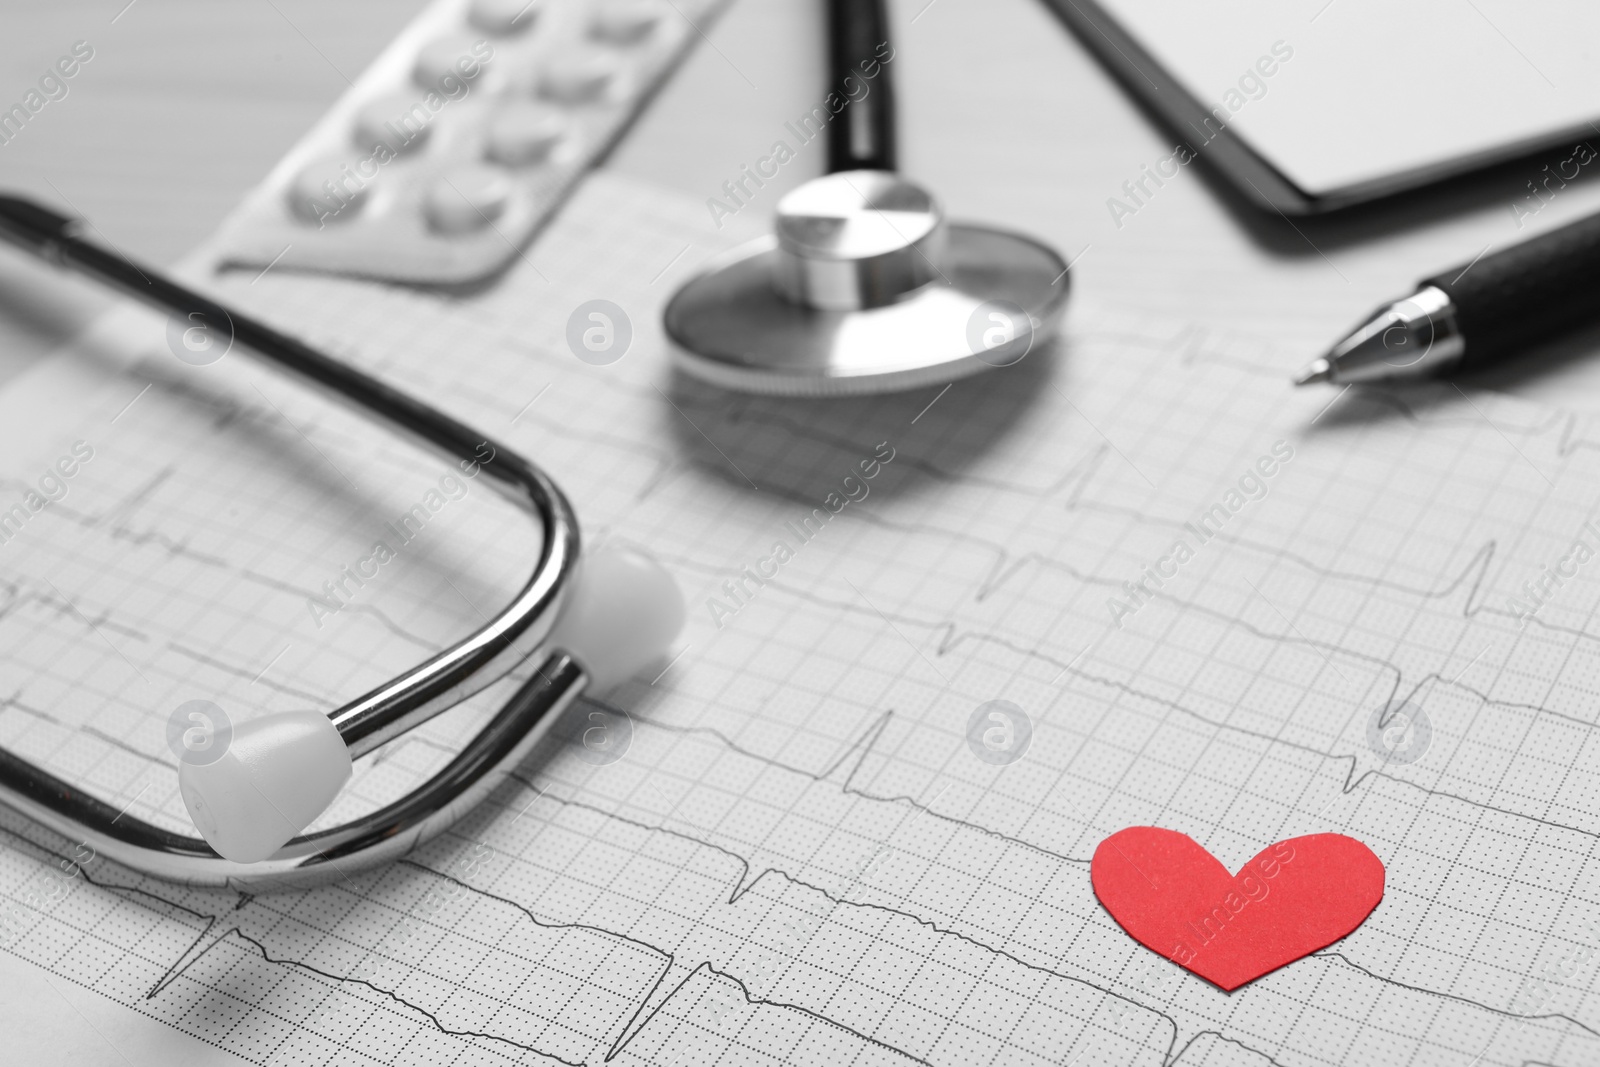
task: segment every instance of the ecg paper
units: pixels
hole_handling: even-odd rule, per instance
[[[1575,562],[1600,482],[1600,429],[1558,411],[1445,386],[1396,393],[1293,391],[1271,342],[1074,306],[1061,344],[947,389],[828,402],[732,397],[672,375],[657,322],[664,296],[710,249],[698,202],[597,173],[500,286],[462,297],[270,272],[215,278],[218,294],[308,337],[518,447],[550,471],[574,502],[588,543],[617,538],[649,547],[676,575],[691,607],[686,634],[662,663],[574,712],[625,711],[632,743],[614,763],[551,743],[466,820],[400,862],[310,890],[257,896],[168,885],[117,867],[2,812],[6,951],[259,1064],[1253,1064],[1580,1065],[1600,1060],[1597,712],[1599,563]],[[233,355],[194,369],[168,355],[159,319],[131,310],[0,397],[6,507],[80,440],[95,454],[0,552],[0,741],[146,819],[186,827],[165,722],[181,701],[204,696],[240,720],[261,711],[334,706],[472,627],[519,583],[538,541],[525,518],[474,484],[321,628],[306,602],[444,470]],[[1140,823],[1187,832],[1233,870],[1274,840],[1328,830],[1359,837],[1388,865],[1386,897],[1345,940],[1227,994],[1134,943],[1095,901],[1087,861],[1102,838]],[[360,764],[341,813],[380,801],[436,766],[494,703],[489,694]],[[635,337],[620,362],[589,366],[566,347],[567,315],[595,297],[625,309]],[[1026,753],[1007,765],[981,759],[967,734],[975,708],[1009,700],[1032,724]],[[1427,742],[1399,760],[1372,741],[1375,718],[1404,700],[1426,712]]]

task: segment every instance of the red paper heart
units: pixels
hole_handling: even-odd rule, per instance
[[[1140,825],[1122,830],[1101,841],[1090,866],[1094,893],[1119,925],[1137,941],[1228,992],[1348,935],[1372,912],[1383,896],[1386,869],[1370,848],[1348,836],[1325,833],[1298,837],[1267,847],[1234,876],[1200,844],[1183,833]]]

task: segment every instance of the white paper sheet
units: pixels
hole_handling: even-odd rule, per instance
[[[606,697],[633,725],[624,758],[598,766],[572,748],[545,754],[464,823],[402,863],[315,891],[252,898],[164,886],[95,860],[67,882],[51,870],[73,847],[6,814],[0,888],[21,918],[5,948],[69,980],[257,1062],[812,1063],[1590,1063],[1597,1045],[1594,707],[1596,564],[1570,561],[1594,506],[1596,428],[1550,409],[1448,387],[1369,396],[1289,389],[1270,345],[1075,305],[1061,347],[943,391],[819,403],[729,397],[670,375],[656,321],[667,292],[706,254],[701,204],[598,174],[501,286],[463,298],[285,275],[223,277],[218,291],[503,437],[549,469],[574,501],[588,536],[647,544],[678,575],[692,610],[677,656]],[[332,703],[470,626],[520,572],[519,518],[474,492],[395,571],[318,629],[305,600],[438,472],[231,356],[191,370],[167,355],[160,321],[135,313],[104,328],[101,356],[36,372],[0,397],[8,498],[78,439],[96,454],[0,554],[7,604],[0,612],[0,739],[147,818],[182,823],[164,724],[178,701],[204,695],[239,713]],[[1136,823],[1188,832],[1234,869],[1273,840],[1320,830],[1356,835],[1388,864],[1386,899],[1349,939],[1228,995],[1137,946],[1093,898],[1086,862],[1104,835]],[[624,308],[635,334],[625,358],[603,368],[578,361],[563,336],[569,311],[598,296]],[[1029,748],[1010,765],[980,760],[966,734],[975,709],[1011,700],[1032,724]],[[1394,759],[1368,737],[1374,714],[1405,699],[1426,711],[1432,740],[1416,758]],[[355,803],[376,799],[433,765],[426,742],[358,774]],[[1571,572],[1524,625],[1509,600],[1556,565]],[[427,735],[446,746],[472,725],[470,708]],[[1140,597],[1127,590],[1155,566],[1176,573]],[[240,407],[197,403],[200,389],[240,397]],[[1185,530],[1212,507],[1213,537]]]

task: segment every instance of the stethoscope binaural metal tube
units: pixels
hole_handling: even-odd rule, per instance
[[[77,221],[21,198],[0,196],[0,237],[57,265],[76,269],[158,309],[230,329],[234,340],[250,352],[454,461],[478,463],[492,486],[537,517],[545,530],[534,572],[509,605],[478,631],[393,681],[329,713],[353,759],[492,684],[540,650],[551,629],[579,555],[577,520],[561,491],[533,464],[466,425],[349,365],[80,237]],[[174,834],[114,809],[25,760],[0,749],[0,800],[66,836],[87,841],[102,854],[130,867],[170,880],[256,888],[321,881],[396,855],[448,824],[502,778],[586,682],[584,669],[564,652],[546,649],[535,672],[485,730],[435,777],[392,805],[332,830],[295,838],[270,860],[246,865],[219,858],[203,840]]]
[[[77,235],[78,221],[26,201],[0,197],[0,234],[57,264],[78,270],[148,305],[184,318],[197,314],[215,329],[225,323],[235,343],[362,413],[375,415],[397,432],[454,461],[475,463],[499,492],[539,516],[547,532],[534,573],[518,596],[480,631],[385,686],[347,704],[331,715],[355,759],[464,698],[446,701],[469,678],[480,682],[466,696],[491,682],[480,674],[498,661],[507,669],[523,661],[549,630],[561,580],[570,572],[579,550],[576,519],[560,490],[537,468],[502,444],[346,363],[330,357],[256,319],[224,306],[146,267],[142,267]]]

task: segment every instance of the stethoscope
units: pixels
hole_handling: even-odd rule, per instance
[[[327,714],[311,710],[266,715],[240,723],[213,759],[179,762],[179,791],[201,838],[172,833],[107,804],[11,752],[0,748],[0,802],[125,866],[166,880],[256,890],[315,884],[400,857],[460,818],[523,760],[578,695],[620,682],[666,651],[683,626],[685,605],[672,576],[641,551],[613,547],[579,557],[578,523],[562,493],[535,464],[421,401],[270,327],[83,238],[77,221],[23,199],[0,196],[0,237],[60,266],[76,269],[183,322],[199,321],[247,351],[478,474],[537,518],[545,532],[533,573],[511,603],[476,632],[393,680]],[[776,234],[719,258],[680,289],[665,310],[665,325],[683,370],[724,387],[777,395],[836,395],[913,388],[1015,363],[1055,329],[1065,302],[1067,266],[1054,251],[1028,238],[991,228],[946,222],[934,198],[893,171],[892,96],[878,48],[888,45],[883,0],[830,0],[830,64],[839,88],[877,62],[872,91],[839,111],[828,130],[830,173],[789,192],[777,206]],[[353,762],[526,665],[533,671],[478,734],[436,775],[381,809],[313,834],[301,833],[328,809],[351,776]]]
[[[682,286],[664,309],[664,324],[678,365],[689,374],[730,390],[796,396],[825,396],[891,391],[947,382],[988,368],[1015,364],[1057,328],[1068,290],[1068,266],[1054,250],[1027,237],[980,225],[947,222],[937,201],[923,188],[895,173],[894,115],[884,0],[829,0],[829,94],[815,114],[827,113],[828,174],[788,192],[776,206],[775,234],[728,252]]]
[[[80,223],[26,200],[0,196],[0,237],[56,264],[76,269],[185,323],[199,321],[269,364],[319,388],[478,475],[538,519],[545,533],[532,575],[507,607],[468,637],[386,684],[331,712],[299,711],[262,716],[233,726],[228,743],[205,760],[180,760],[178,787],[201,839],[173,833],[113,807],[10,751],[0,749],[0,801],[63,836],[130,868],[167,880],[257,890],[315,884],[399,857],[452,824],[492,790],[528,754],[580,692],[607,689],[661,655],[684,623],[683,598],[670,575],[642,552],[615,547],[580,558],[577,520],[562,493],[535,464],[439,411],[266,325],[80,237]],[[475,737],[438,773],[393,803],[330,829],[301,834],[331,804],[351,775],[352,763],[525,665],[533,672]]]

